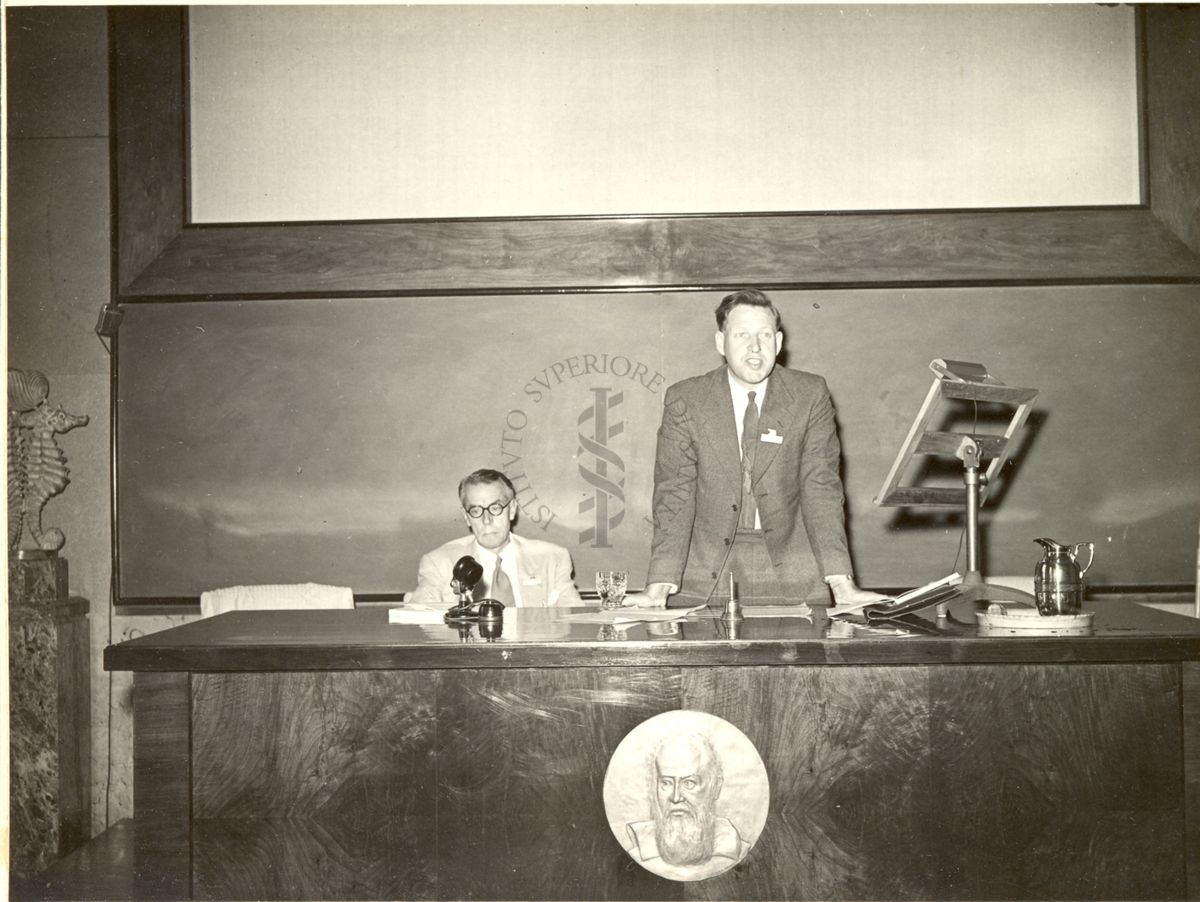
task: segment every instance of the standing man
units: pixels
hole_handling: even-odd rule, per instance
[[[836,604],[882,597],[859,589],[853,581],[844,523],[844,493],[839,473],[840,449],[830,395],[822,376],[775,366],[783,341],[780,315],[765,293],[745,288],[725,296],[716,309],[716,348],[726,363],[708,373],[678,382],[667,389],[657,445],[653,504],[654,532],[644,604],[690,605],[728,598],[728,573],[732,571],[743,605],[807,602],[827,606],[831,588]]]
[[[451,585],[453,566],[463,555],[471,555],[482,565],[484,576],[474,592],[477,598],[489,597],[502,602],[507,606],[534,607],[581,605],[581,600],[573,582],[573,567],[568,550],[543,540],[521,538],[511,531],[517,512],[515,487],[503,473],[492,469],[480,469],[471,473],[460,482],[458,491],[464,522],[472,534],[446,543],[421,557],[417,588],[408,599],[410,603],[453,606],[459,600]]]

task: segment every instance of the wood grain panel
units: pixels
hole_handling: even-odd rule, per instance
[[[1185,818],[1184,829],[1184,843],[1187,873],[1187,899],[1200,899],[1200,662],[1184,662],[1180,665],[1182,693],[1181,717],[1183,737],[1184,799]]]
[[[189,227],[123,292],[129,298],[284,295],[487,293],[635,288],[709,288],[753,284],[771,288],[873,285],[1200,280],[1200,260],[1147,211],[1142,209],[1060,210],[698,217],[397,222]]]
[[[793,666],[462,669],[442,672],[197,674],[194,696],[197,808],[223,815],[195,820],[193,851],[195,893],[210,898],[798,899],[803,898],[977,899],[1160,899],[1185,897],[1189,862],[1185,829],[1195,829],[1199,664],[1175,663],[830,667]],[[744,732],[762,756],[772,786],[767,824],[750,854],[732,870],[707,881],[680,883],[658,877],[631,860],[610,832],[603,800],[603,779],[612,754],[630,731],[651,716],[684,708],[722,717]],[[147,884],[168,898],[187,890],[189,870],[176,840],[152,831],[138,853],[139,893]],[[161,712],[164,723],[179,722],[168,701],[187,708],[182,678],[138,674],[138,716]],[[135,761],[140,775],[176,741],[150,730],[151,755],[139,750]],[[186,750],[176,748],[172,764],[186,773]]]
[[[938,282],[1086,280],[1194,274],[1197,261],[1151,216],[1142,210],[1100,209],[1096,210],[991,211],[836,214],[682,220],[673,224],[671,246],[680,284],[894,284]]]
[[[412,786],[432,779],[429,759],[436,731],[433,703],[437,674],[371,672],[248,674],[240,677],[212,674],[196,675],[193,707],[196,736],[194,743],[194,816],[220,819],[313,817],[345,836],[354,836],[362,826],[406,817]]]
[[[191,773],[189,675],[185,673],[137,673],[134,677],[133,698],[134,728],[137,739],[134,751],[134,791],[138,817],[175,826],[187,826],[191,813]]]
[[[828,621],[819,613],[813,623],[797,618],[748,618],[742,625],[740,642],[725,641],[719,619],[688,620],[682,627],[682,640],[621,642],[597,640],[594,624],[571,624],[562,639],[462,643],[436,642],[415,626],[388,625],[386,609],[266,611],[245,611],[194,621],[167,631],[139,637],[105,649],[105,668],[144,671],[211,671],[428,670],[484,669],[738,665],[1005,663],[1096,661],[1200,660],[1200,622],[1121,601],[1086,604],[1095,613],[1091,636],[982,636],[972,610],[964,612],[965,623],[927,621],[928,636],[915,636],[896,642],[869,637],[842,639],[827,635]],[[508,621],[543,629],[564,610],[521,608],[505,614]]]
[[[397,832],[381,830],[371,849],[348,841],[345,835],[311,818],[197,821],[194,841],[195,897],[205,899],[318,899],[327,900],[432,898],[432,875],[438,864],[427,848],[418,851]]]
[[[635,287],[669,282],[664,266],[666,224],[653,219],[592,219],[502,220],[344,223],[309,225],[189,227],[129,289],[130,294],[171,295],[175,294],[228,295],[289,292],[310,293],[456,291],[460,289],[588,286]]]
[[[206,831],[196,862],[197,885],[211,887],[217,898],[286,898],[294,885],[311,885],[318,898],[429,897],[435,878],[434,810],[424,804],[435,782],[433,751],[436,732],[434,701],[439,674],[367,671],[323,673],[199,674],[194,677],[194,811]],[[261,877],[261,862],[288,861],[289,874]]]
[[[54,607],[58,638],[57,685],[57,708],[59,716],[58,749],[59,780],[60,854],[66,854],[91,837],[91,703],[90,630],[87,618],[89,604],[86,599],[75,597]]]
[[[1172,665],[1086,666],[1052,665],[1037,667],[950,667],[931,670],[931,768],[945,804],[936,806],[930,832],[944,839],[944,861],[938,882],[940,891],[959,899],[1002,898],[1043,899],[1077,898],[1162,899],[1182,897],[1185,889],[1180,830],[1182,791],[1179,758],[1179,690]]]
[[[441,683],[438,701],[438,846],[441,859],[439,896],[445,898],[568,899],[681,899],[682,885],[656,877],[631,860],[614,837],[607,822],[602,792],[609,757],[629,730],[647,718],[678,706],[679,674],[674,668],[618,669],[464,671]]]
[[[136,738],[133,757],[134,777],[134,803],[139,823],[134,851],[136,872],[142,876],[138,891],[151,898],[189,898],[191,882],[190,861],[178,852],[188,847],[191,822],[191,767],[190,676],[186,673],[136,673],[133,686],[134,730]]]
[[[772,786],[769,815],[761,837],[747,858],[730,872],[689,888],[689,898],[707,899],[838,898],[929,898],[936,890],[937,842],[923,829],[936,803],[928,761],[928,671],[914,667],[860,668],[759,668],[688,669],[684,675],[683,706],[706,711],[728,720],[746,734],[761,754]]]
[[[184,175],[186,170],[184,58],[186,13],[179,7],[143,8],[110,10],[111,125],[113,140],[113,192],[115,208],[115,230],[114,281],[119,289],[129,284],[179,233],[187,217]]]

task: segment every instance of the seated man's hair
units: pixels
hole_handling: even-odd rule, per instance
[[[731,310],[737,306],[753,306],[768,309],[774,318],[776,331],[782,331],[782,320],[780,314],[766,294],[757,289],[741,289],[726,296],[722,299],[715,312],[718,329],[723,330],[727,318]]]
[[[505,474],[497,470],[485,468],[474,470],[461,480],[458,487],[458,493],[461,503],[465,505],[465,492],[468,487],[474,485],[488,485],[500,483],[506,487],[509,499],[514,498],[516,494],[514,485]]]

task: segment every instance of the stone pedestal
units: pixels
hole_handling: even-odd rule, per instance
[[[86,599],[68,597],[67,561],[52,554],[29,558],[12,556],[9,560],[10,779],[11,844],[9,865],[14,878],[33,876],[90,837],[91,804],[90,753],[90,641],[87,617],[89,605]]]

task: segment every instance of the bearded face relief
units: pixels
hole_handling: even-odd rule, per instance
[[[659,851],[664,861],[673,865],[694,865],[703,863],[713,856],[716,816],[716,799],[720,792],[722,779],[721,769],[710,744],[702,734],[680,737],[668,737],[661,742],[655,758],[653,771],[656,787],[654,812],[655,830]]]
[[[764,766],[753,744],[735,727],[719,718],[697,711],[672,711],[649,719],[628,734],[613,755],[605,778],[604,797],[611,830],[631,857],[648,870],[671,880],[694,881],[716,876],[742,861],[756,842],[766,820],[770,792]]]

